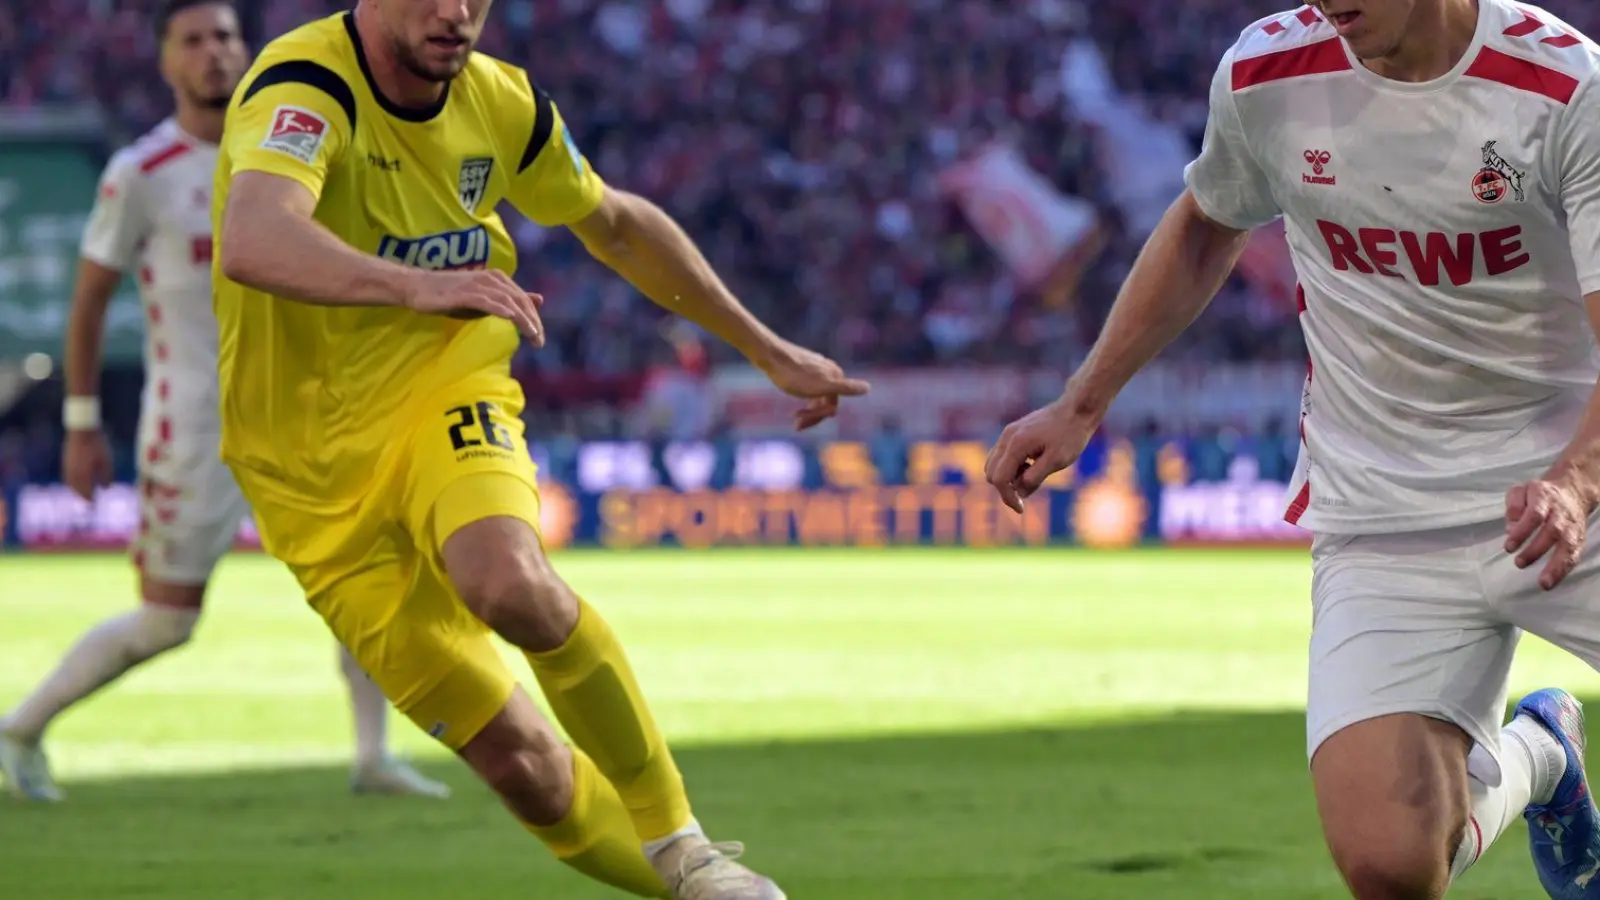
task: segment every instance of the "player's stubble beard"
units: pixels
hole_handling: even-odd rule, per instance
[[[430,66],[415,48],[399,40],[394,42],[395,56],[400,65],[413,75],[422,80],[435,83],[446,83],[451,81],[460,73],[475,47],[475,39],[468,38],[462,51],[452,60],[441,65]]]

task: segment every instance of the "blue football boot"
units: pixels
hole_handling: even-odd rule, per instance
[[[1554,688],[1537,691],[1523,698],[1516,707],[1516,716],[1531,716],[1560,742],[1566,754],[1566,770],[1548,804],[1530,804],[1523,813],[1529,828],[1530,851],[1541,882],[1552,900],[1600,900],[1600,818],[1587,783],[1584,758],[1586,742],[1582,704],[1568,692]]]

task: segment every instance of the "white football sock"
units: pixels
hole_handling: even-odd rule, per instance
[[[682,837],[695,836],[705,839],[705,834],[699,823],[692,819],[686,826],[662,838],[644,843],[643,848],[644,855],[649,859],[653,859],[663,850]]]
[[[1559,742],[1531,717],[1519,716],[1502,729],[1498,786],[1488,786],[1494,780],[1494,761],[1481,746],[1475,746],[1468,758],[1469,780],[1472,803],[1472,815],[1452,862],[1451,875],[1453,881],[1480,859],[1486,849],[1521,815],[1528,803],[1547,803],[1565,772],[1565,753]]]
[[[356,763],[361,766],[377,764],[385,758],[387,736],[388,702],[381,690],[360,666],[348,650],[340,646],[340,669],[349,687],[357,745]]]
[[[135,610],[104,621],[87,632],[67,653],[57,667],[0,725],[9,734],[27,741],[37,741],[50,722],[62,712],[138,665],[163,652],[184,644],[191,637],[201,610],[142,604]]]

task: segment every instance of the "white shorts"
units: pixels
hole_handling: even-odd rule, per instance
[[[141,424],[139,466],[140,528],[130,548],[135,564],[152,580],[179,585],[204,585],[219,561],[234,545],[242,522],[251,512],[228,467],[220,460],[220,435],[212,433],[176,431],[157,416]]]
[[[1307,717],[1308,756],[1335,732],[1358,722],[1390,714],[1415,713],[1455,723],[1499,761],[1499,732],[1504,722],[1510,665],[1522,631],[1535,634],[1600,668],[1600,547],[1590,545],[1576,570],[1553,591],[1543,592],[1536,583],[1544,562],[1520,571],[1504,548],[1504,524],[1494,522],[1422,533],[1375,535],[1317,535],[1313,544],[1313,612]],[[1600,537],[1600,524],[1591,525],[1591,542]]]

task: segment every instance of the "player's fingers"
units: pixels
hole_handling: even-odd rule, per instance
[[[1548,591],[1560,584],[1575,567],[1581,555],[1582,539],[1568,536],[1558,543],[1540,576],[1539,583],[1541,588]]]
[[[531,292],[526,292],[526,296],[533,304],[537,308],[542,308],[544,304],[544,298],[542,294]]]
[[[522,318],[522,322],[519,326],[519,330],[526,328],[524,332],[535,347],[543,347],[545,342],[545,332],[537,303],[530,299],[533,295],[525,294],[519,294],[519,312]]]
[[[1505,546],[1506,552],[1514,552],[1531,538],[1545,521],[1544,509],[1537,503],[1523,505],[1520,511],[1520,515],[1508,524]]]
[[[1527,488],[1526,484],[1520,484],[1513,487],[1508,491],[1505,502],[1506,508],[1506,519],[1508,530],[1513,523],[1522,518],[1526,508]]]
[[[523,290],[507,272],[497,269],[485,269],[480,271],[489,284],[493,285],[492,289],[503,290],[510,292],[519,292]]]
[[[1019,491],[1024,498],[1030,496],[1040,488],[1048,478],[1066,466],[1065,457],[1054,450],[1047,450],[1018,476],[1017,480]]]
[[[1519,568],[1527,568],[1542,558],[1561,543],[1564,537],[1562,530],[1557,522],[1547,521],[1521,548],[1515,558],[1515,565]]]
[[[491,314],[512,322],[523,336],[537,347],[543,345],[543,333],[542,324],[525,293],[518,289],[514,291],[498,293],[482,297],[482,309]]]
[[[1001,484],[998,476],[1000,460],[1004,457],[1015,432],[1015,425],[1008,425],[1003,431],[989,451],[985,461],[984,472],[985,481],[997,487]]]
[[[834,378],[829,385],[829,390],[838,396],[852,397],[866,395],[870,390],[870,383],[864,380],[845,377],[840,373],[838,377]]]
[[[1014,483],[1008,482],[997,486],[998,493],[1003,503],[1014,512],[1020,514],[1024,512],[1024,501]]]
[[[801,431],[806,430],[836,415],[838,407],[838,398],[833,396],[812,399],[794,414],[796,429]]]
[[[1017,449],[1019,445],[1016,440],[1008,441],[1006,448],[994,461],[993,476],[989,481],[996,489],[1004,503],[1014,511],[1020,514],[1023,510],[1023,499],[1018,490],[1017,479],[1022,472],[1025,462],[1025,455]]]

